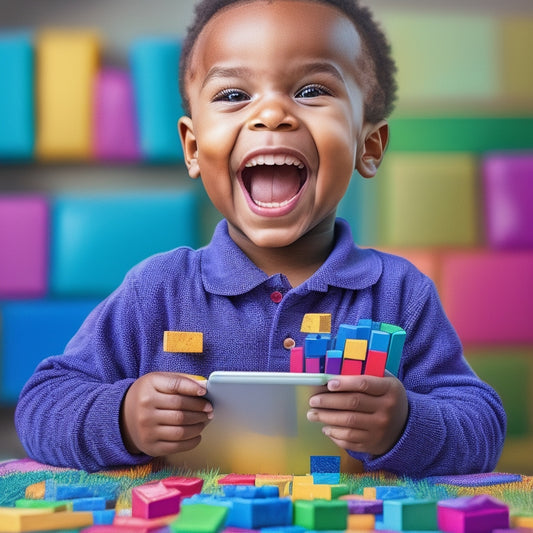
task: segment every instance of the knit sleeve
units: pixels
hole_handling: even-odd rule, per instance
[[[15,422],[20,439],[30,457],[44,463],[93,471],[116,465],[131,465],[147,462],[149,457],[142,455],[135,456],[128,453],[121,439],[119,420],[122,400],[128,388],[138,376],[138,360],[143,327],[142,318],[138,309],[135,287],[130,275],[112,295],[93,310],[66,348],[64,354],[50,357],[42,361],[21,392],[15,415]]]
[[[418,290],[413,291],[406,306],[405,325],[408,339],[405,346],[399,376],[406,389],[409,407],[408,419],[401,438],[390,451],[379,457],[357,454],[356,457],[362,460],[367,470],[384,470],[413,477],[446,474],[462,474],[491,471],[495,468],[503,446],[506,427],[506,416],[500,399],[494,390],[476,376],[463,356],[462,347],[456,333],[445,314],[433,283],[425,277]]]

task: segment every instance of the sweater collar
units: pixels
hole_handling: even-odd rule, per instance
[[[303,284],[296,288],[297,291],[311,291],[326,292],[330,286],[352,290],[359,290],[367,288],[375,284],[381,276],[383,265],[378,253],[370,249],[361,249],[354,244],[350,228],[347,222],[338,218],[335,225],[336,242],[332,252],[324,264]],[[223,219],[216,227],[211,242],[201,250],[201,264],[202,278],[205,290],[210,293],[225,296],[233,296],[246,294],[270,278],[251,261],[229,236],[227,222]]]

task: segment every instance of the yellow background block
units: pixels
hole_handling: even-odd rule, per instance
[[[286,497],[290,495],[290,486],[293,479],[293,475],[275,475],[257,474],[255,480],[255,486],[277,486],[279,490],[279,497]]]
[[[163,341],[163,350],[167,352],[199,353],[203,352],[203,332],[189,332],[165,331]]]
[[[376,498],[376,488],[374,487],[365,487],[363,490],[363,497],[366,499],[371,500],[375,500]]]
[[[301,326],[301,332],[310,333],[331,333],[331,314],[312,313],[308,313],[304,315]]]
[[[366,358],[368,342],[362,339],[346,339],[343,355],[344,358],[355,360],[365,360]]]
[[[52,509],[36,509],[14,508],[6,508],[4,507],[0,509],[0,530],[4,533],[34,531],[62,529],[74,529],[89,526],[93,524],[93,516],[91,512],[56,512]]]
[[[369,514],[349,514],[348,517],[347,530],[351,531],[359,529],[360,530],[373,530],[375,527],[375,515]]]
[[[86,31],[50,30],[39,34],[37,41],[37,153],[41,159],[64,159],[68,160],[89,159],[92,153],[93,117],[93,88],[99,60],[100,43],[96,34]]]

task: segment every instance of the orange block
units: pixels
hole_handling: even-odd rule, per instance
[[[163,350],[167,352],[199,353],[203,353],[203,333],[199,332],[189,332],[169,331],[165,331],[163,341]]]

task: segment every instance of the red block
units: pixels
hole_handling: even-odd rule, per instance
[[[374,350],[368,350],[364,373],[366,375],[370,375],[380,377],[384,376],[387,359],[387,354],[388,353]]]
[[[290,372],[303,373],[304,371],[304,352],[303,347],[292,347],[290,354]]]
[[[511,252],[470,251],[451,254],[444,256],[442,266],[441,298],[448,316],[464,343],[479,344],[499,343],[504,344],[531,344],[533,340],[533,251]]]
[[[363,361],[359,360],[348,359],[344,358],[342,364],[341,375],[362,375],[362,367]]]
[[[177,490],[173,488],[167,488],[162,482],[150,483],[132,488],[132,516],[137,518],[150,519],[162,517],[179,513],[181,498],[181,493]]]
[[[219,485],[255,485],[256,476],[255,474],[251,475],[245,474],[236,474],[232,473],[225,476],[219,479],[218,482]]]

